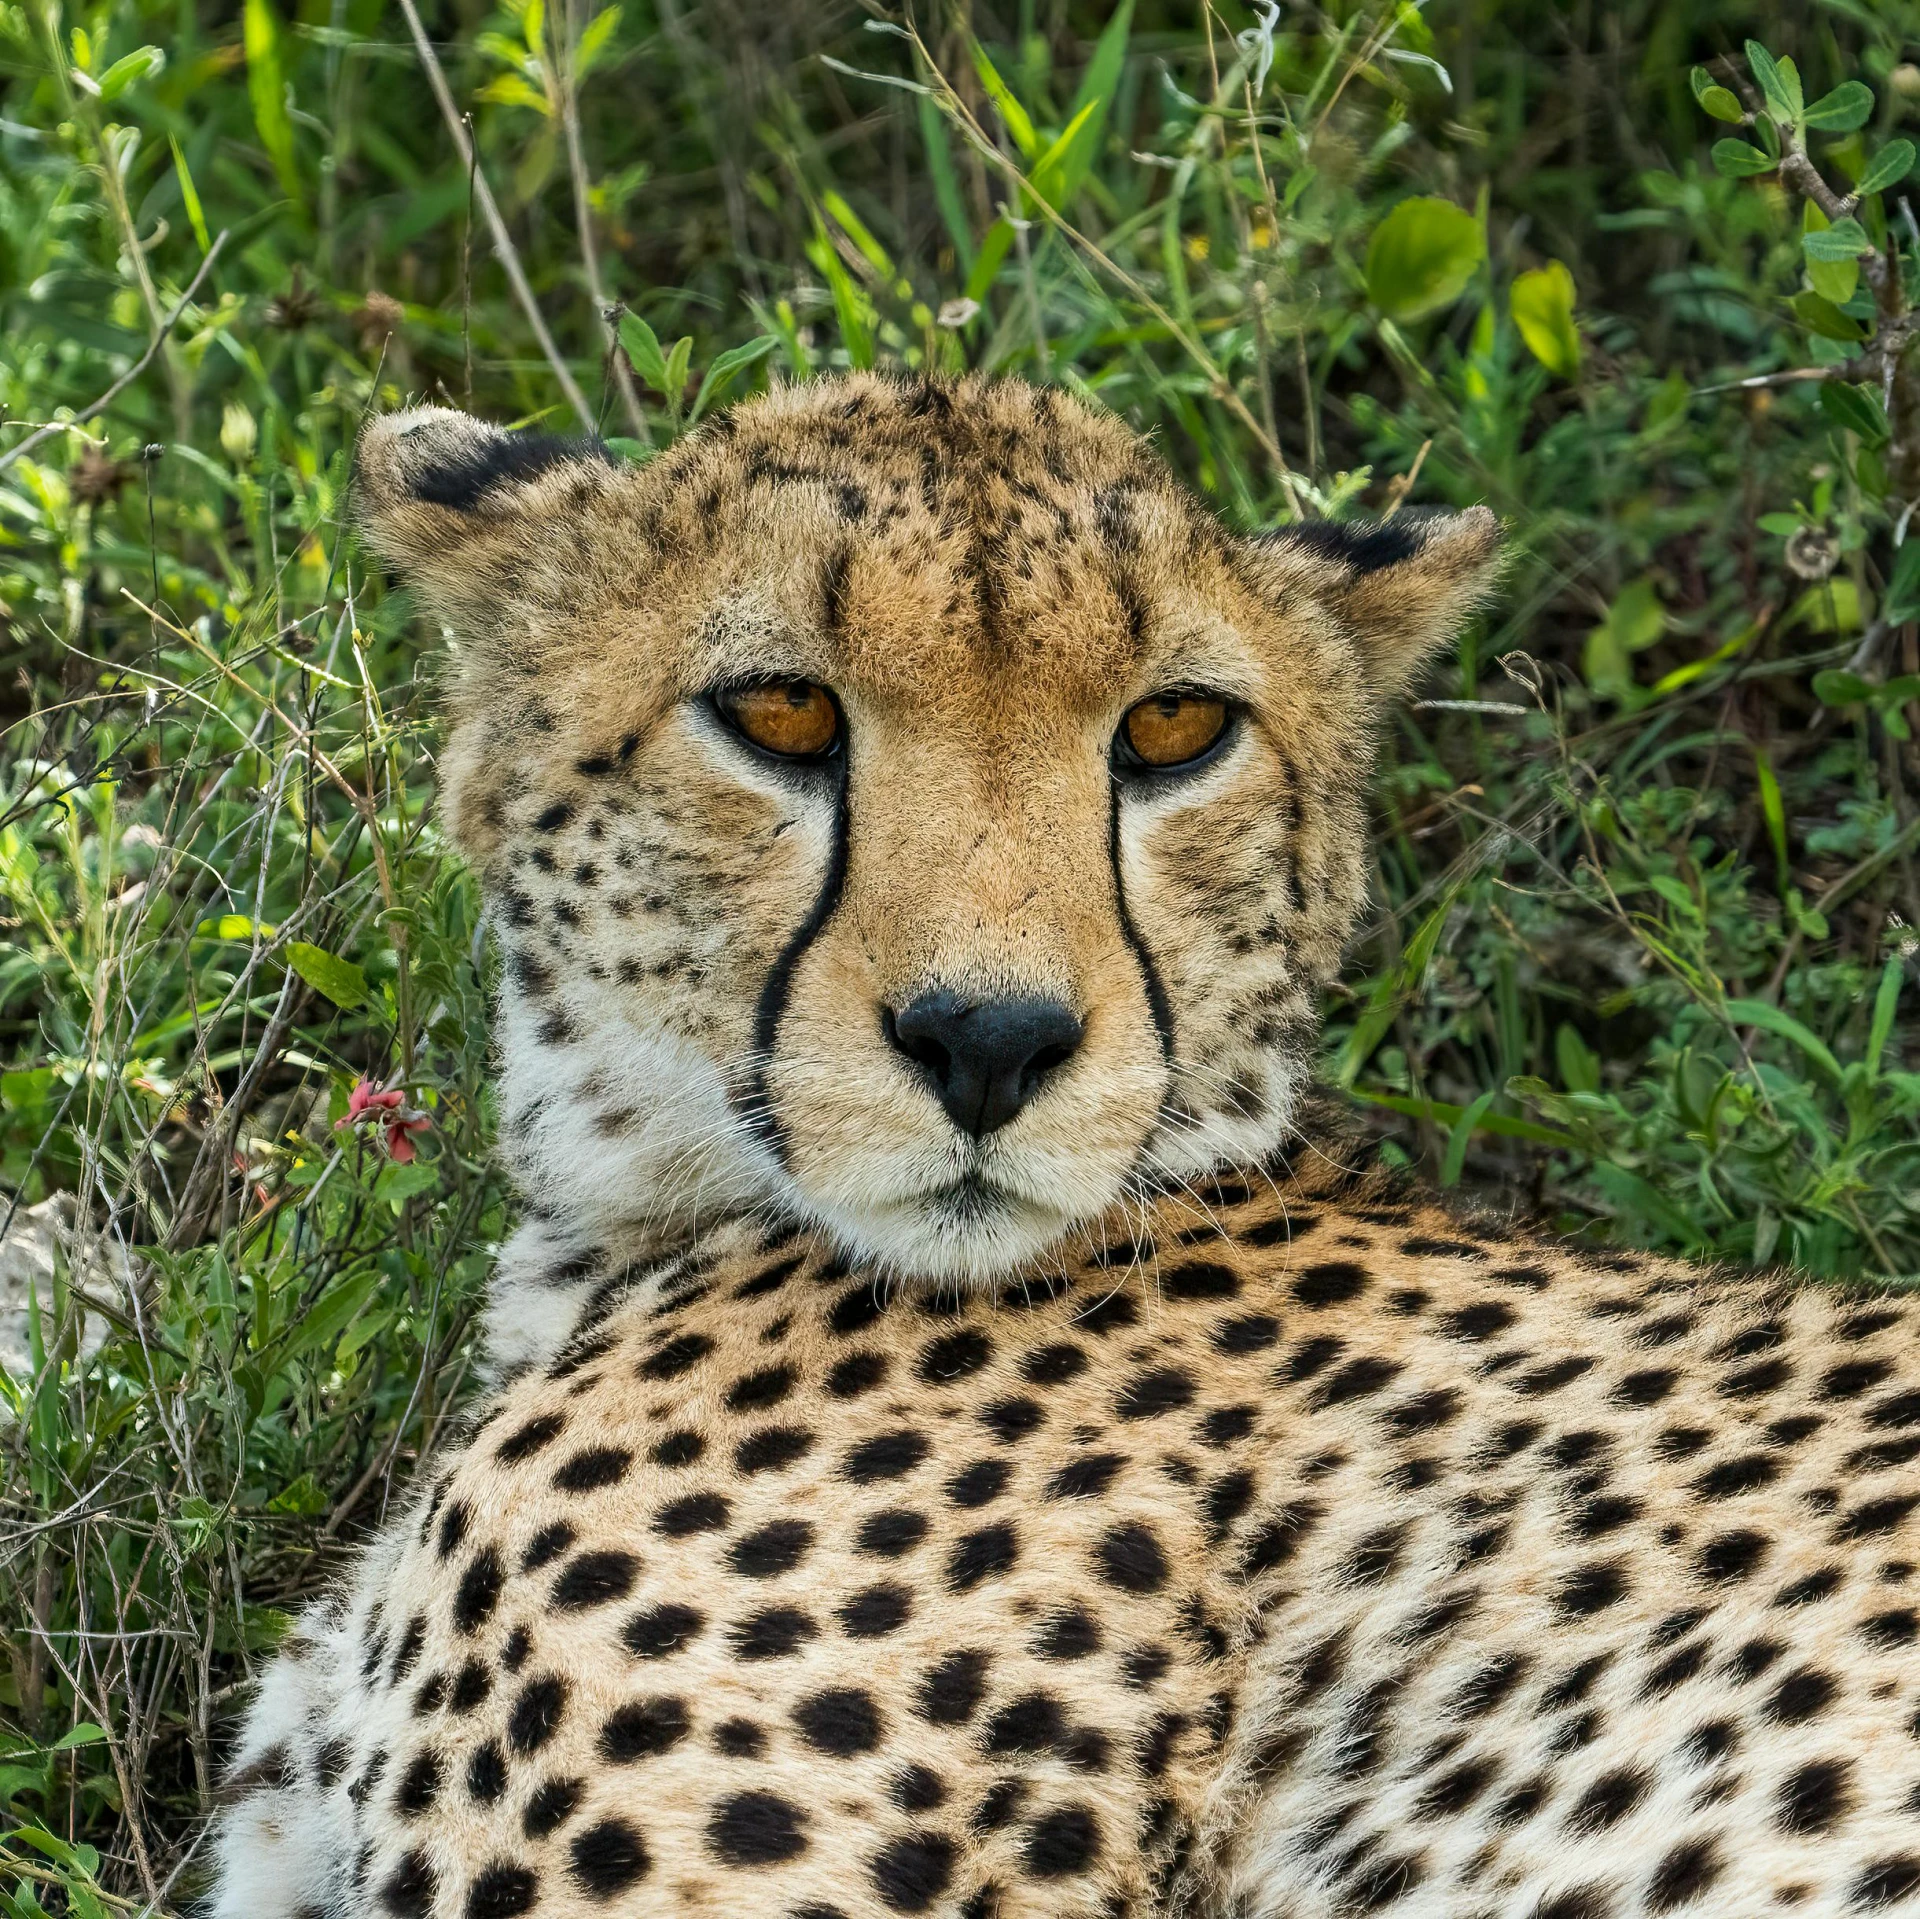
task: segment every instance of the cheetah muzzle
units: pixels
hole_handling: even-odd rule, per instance
[[[363,527],[449,636],[447,812],[486,887],[499,947],[503,1149],[527,1205],[487,1308],[492,1393],[467,1440],[267,1669],[230,1777],[211,1919],[512,1919],[513,1915],[1170,1919],[1575,1919],[1920,1912],[1920,1378],[1913,1307],[1854,1289],[1722,1276],[1463,1221],[1370,1177],[1305,1091],[1315,1006],[1364,899],[1363,781],[1378,713],[1487,592],[1498,531],[1484,512],[1248,539],[1223,532],[1117,422],[1044,389],[857,378],[768,395],[641,467],[431,410],[376,422],[358,457]]]

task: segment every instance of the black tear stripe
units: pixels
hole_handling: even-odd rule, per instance
[[[473,511],[491,489],[510,482],[525,483],[555,468],[571,463],[614,465],[614,457],[600,441],[534,432],[511,434],[502,432],[493,434],[407,477],[406,490],[416,499],[463,512]]]
[[[1151,1016],[1164,1060],[1170,1068],[1174,1057],[1174,1033],[1170,1003],[1157,968],[1135,924],[1128,906],[1121,862],[1120,815],[1120,790],[1117,781],[1110,785],[1109,856],[1115,890],[1117,912],[1123,934],[1140,967]]]
[[[756,1006],[753,1037],[755,1063],[743,1099],[730,1095],[730,1103],[739,1111],[744,1103],[743,1122],[774,1154],[784,1170],[787,1164],[785,1132],[770,1108],[766,1076],[778,1030],[787,1007],[797,965],[836,911],[844,888],[850,845],[850,762],[847,745],[843,742],[834,797],[833,836],[826,875],[811,910],[769,969]]]

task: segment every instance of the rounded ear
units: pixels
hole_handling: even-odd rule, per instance
[[[1360,652],[1370,685],[1382,699],[1403,689],[1491,595],[1503,565],[1501,525],[1491,511],[1482,505],[1459,512],[1404,513],[1384,522],[1302,522],[1258,537],[1253,543],[1262,572],[1276,593],[1305,589],[1340,616]]]
[[[512,433],[447,408],[419,407],[376,418],[363,429],[355,455],[356,518],[369,543],[447,624],[466,637],[480,639],[507,627],[517,600],[552,558],[555,532],[567,521],[575,532],[624,476],[614,458],[600,444],[537,433]]]

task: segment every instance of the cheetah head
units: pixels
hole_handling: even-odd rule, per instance
[[[1499,532],[1485,509],[1355,530],[1311,525],[1252,539],[1226,532],[1119,421],[1051,390],[980,380],[911,384],[864,376],[769,393],[644,464],[422,408],[371,425],[358,460],[362,525],[449,637],[450,740],[443,770],[452,829],[483,875],[504,956],[499,1035],[507,1151],[529,1204],[576,1229],[682,1236],[719,1212],[759,1207],[812,1221],[880,1270],[949,1282],[995,1282],[1135,1194],[1278,1149],[1309,1064],[1317,1001],[1364,899],[1366,778],[1379,711],[1487,591]]]

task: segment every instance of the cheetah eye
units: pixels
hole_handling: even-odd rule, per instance
[[[1124,769],[1177,770],[1201,760],[1225,737],[1231,715],[1227,703],[1218,697],[1198,692],[1169,691],[1154,695],[1134,706],[1125,715],[1115,741],[1115,761]]]
[[[828,756],[839,743],[842,722],[837,704],[829,690],[813,682],[791,680],[723,688],[712,695],[715,707],[730,726],[756,748],[784,759],[819,760]]]

